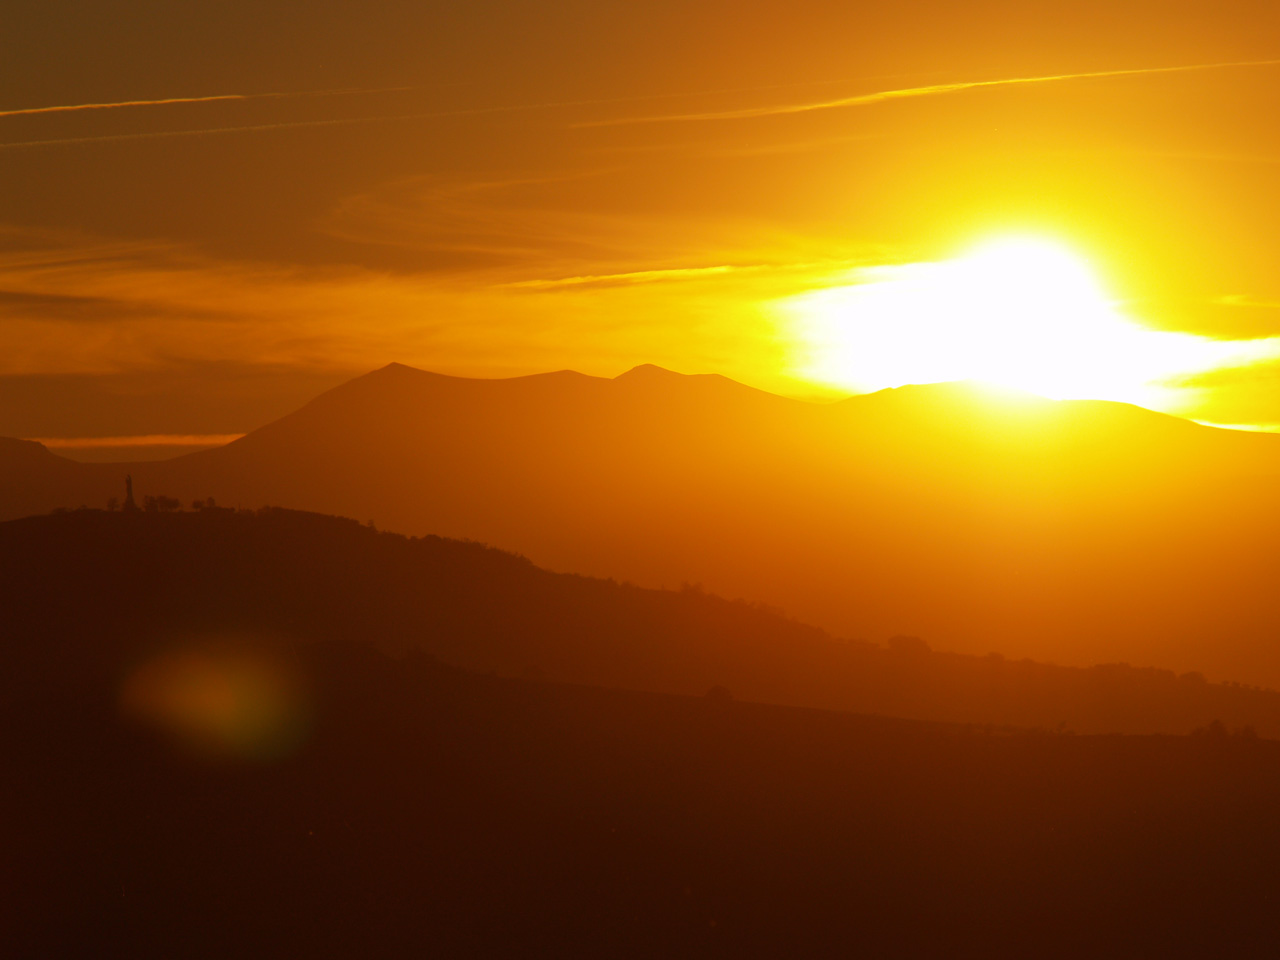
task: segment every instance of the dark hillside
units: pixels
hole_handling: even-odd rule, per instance
[[[1280,925],[1273,907],[1280,895],[1280,744],[1211,726],[1194,736],[1097,736],[1008,731],[744,702],[743,697],[909,703],[920,709],[1029,710],[1048,693],[1099,721],[1113,715],[1150,723],[1158,711],[1252,704],[1274,709],[1274,696],[1116,668],[1093,672],[938,655],[903,638],[890,650],[838,641],[775,615],[692,591],[652,591],[542,571],[517,557],[470,543],[389,535],[341,519],[276,510],[126,516],[85,511],[0,524],[0,938],[9,956],[158,958],[287,957],[1136,957],[1273,956]],[[698,696],[618,690],[464,671],[423,651],[498,671],[697,691]]]
[[[140,657],[189,641],[277,638],[308,640],[366,639],[395,656],[413,648],[460,667],[504,675],[694,695],[722,686],[738,699],[929,719],[1089,732],[1186,733],[1219,719],[1231,729],[1251,726],[1264,736],[1280,737],[1280,694],[1119,665],[1081,669],[932,652],[923,642],[899,637],[887,649],[867,642],[841,640],[773,613],[692,590],[660,591],[541,570],[523,559],[479,544],[381,533],[349,520],[283,510],[124,515],[85,510],[0,524],[0,630],[7,640],[1,686],[8,696],[42,695],[49,683],[65,683],[95,655],[120,672]]]
[[[250,759],[189,753],[120,714],[102,681],[0,704],[0,842],[4,851],[0,933],[10,956],[166,958],[281,957],[1124,957],[1273,957],[1278,930],[1280,744],[1218,735],[1182,738],[983,734],[972,729],[731,702],[563,686],[465,674],[419,657],[399,661],[345,640],[277,651],[307,690],[309,720],[287,747]]]

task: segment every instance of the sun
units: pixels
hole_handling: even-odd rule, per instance
[[[1126,401],[1159,408],[1168,405],[1169,383],[1180,376],[1252,361],[1249,345],[1152,329],[1131,318],[1101,283],[1087,260],[1062,243],[1038,237],[1005,237],[984,243],[951,260],[861,268],[851,278],[853,282],[791,297],[780,305],[802,359],[797,372],[811,381],[863,391],[914,383],[975,380],[1057,399],[1105,399]]]

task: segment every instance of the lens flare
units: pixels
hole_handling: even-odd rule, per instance
[[[293,751],[306,733],[308,714],[305,692],[296,673],[284,661],[261,652],[204,646],[169,651],[141,665],[127,679],[120,694],[123,712],[156,726],[199,753],[262,760],[274,759]]]
[[[803,358],[796,373],[812,381],[864,391],[915,383],[976,380],[1058,399],[1106,399],[1165,409],[1176,403],[1171,385],[1182,377],[1222,368],[1242,366],[1280,356],[1280,339],[1229,341],[1150,329],[1130,318],[1102,287],[1087,262],[1062,245],[1034,238],[1012,238],[989,243],[953,260],[864,268],[853,273],[854,283],[799,295],[777,304]]]

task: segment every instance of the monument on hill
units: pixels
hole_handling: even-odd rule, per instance
[[[132,479],[131,475],[126,475],[126,498],[123,507],[123,512],[138,512],[139,510],[133,496]]]

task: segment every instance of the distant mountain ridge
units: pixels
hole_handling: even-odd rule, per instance
[[[1280,606],[1270,600],[1280,538],[1280,438],[1218,430],[1122,404],[1012,397],[965,384],[904,387],[824,405],[782,398],[715,375],[686,376],[644,366],[611,380],[564,371],[500,381],[448,377],[394,364],[330,390],[295,412],[225,447],[154,464],[81,465],[21,448],[0,447],[0,517],[105,501],[131,470],[137,491],[254,507],[269,503],[367,519],[400,532],[474,538],[525,554],[543,566],[657,586],[699,582],[715,593],[768,603],[844,636],[923,635],[937,648],[1082,664],[1126,661],[1280,686]]]

